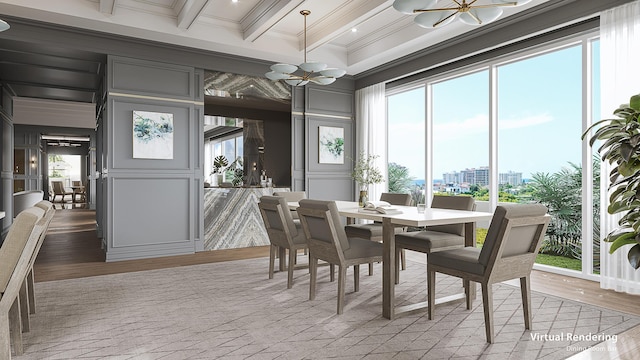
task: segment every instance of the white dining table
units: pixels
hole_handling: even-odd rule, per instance
[[[395,260],[395,227],[402,227],[407,226],[418,227],[461,223],[465,223],[465,246],[476,246],[475,225],[477,221],[492,219],[493,214],[486,212],[428,208],[422,213],[418,213],[417,208],[412,206],[393,206],[403,212],[399,214],[383,214],[375,212],[362,212],[357,202],[341,201],[335,201],[340,214],[348,219],[364,219],[382,222],[383,226],[383,277],[382,281],[383,287],[382,291],[383,297],[382,308],[383,318],[392,319],[401,313],[418,310],[427,306],[426,302],[395,308],[395,273],[396,269]],[[438,299],[435,304],[464,298],[464,294]],[[294,209],[298,207],[297,201],[288,204],[290,209]],[[475,299],[475,285],[470,287],[471,297]]]

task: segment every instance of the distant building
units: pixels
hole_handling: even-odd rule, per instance
[[[465,191],[465,189],[460,187],[461,184],[466,184],[467,187],[471,185],[485,186],[489,186],[489,177],[490,173],[488,165],[477,168],[468,168],[458,172],[456,171],[443,174],[442,184],[434,185],[434,192],[436,188],[449,192]],[[518,186],[523,184],[522,173],[510,171],[506,173],[500,173],[498,177],[498,185],[507,185]]]
[[[522,178],[522,173],[520,172],[516,172],[510,171],[506,173],[500,173],[499,175],[499,179],[498,184],[501,185],[505,185],[518,186],[522,184],[523,183]]]

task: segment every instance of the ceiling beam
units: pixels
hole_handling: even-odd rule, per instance
[[[178,24],[177,23],[178,28],[185,29],[189,29],[195,22],[210,2],[210,0],[187,0],[181,10],[178,14],[177,18]]]
[[[333,12],[325,16],[307,29],[307,50],[312,50],[339,37],[353,28],[392,6],[393,0],[368,0],[366,1],[354,1],[346,3],[344,6],[338,8]],[[303,33],[300,37],[301,50],[303,47]]]
[[[117,5],[118,0],[100,0],[99,3],[99,9],[101,13],[103,13],[113,15],[115,11],[115,9]]]
[[[243,39],[247,41],[253,42],[266,33],[270,29],[283,19],[286,15],[292,11],[298,6],[304,2],[303,0],[292,1],[284,0],[268,0],[259,2],[241,21],[240,23],[243,34]]]

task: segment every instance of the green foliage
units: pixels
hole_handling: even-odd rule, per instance
[[[327,150],[333,155],[337,157],[341,155],[343,153],[344,149],[344,140],[345,139],[337,137],[339,138],[331,139],[325,139],[321,140],[321,144],[326,147]]]
[[[582,267],[582,263],[581,260],[562,256],[551,255],[547,254],[538,254],[535,263],[547,265],[568,269],[580,271]]]
[[[582,166],[577,164],[569,163],[570,165],[553,174],[537,172],[532,175],[533,179],[530,185],[531,199],[541,203],[548,207],[551,218],[544,241],[541,246],[540,253],[557,255],[575,259],[581,259],[582,239],[591,239],[591,236],[583,236],[582,231]],[[599,201],[594,197],[593,208],[594,237],[599,238]],[[594,178],[593,189],[595,194],[599,193],[599,168],[600,160],[596,155],[593,159]],[[594,241],[594,254],[599,253],[599,241]],[[599,263],[595,263],[595,267],[599,268]]]
[[[376,155],[365,155],[363,151],[359,152],[358,160],[354,163],[354,168],[352,173],[352,177],[360,186],[362,190],[366,190],[367,186],[373,184],[381,183],[383,180],[382,174],[375,164],[375,160],[380,156]]]
[[[613,167],[609,175],[611,183],[609,187],[611,193],[607,210],[609,214],[623,213],[622,217],[618,223],[620,227],[606,236],[605,241],[612,242],[611,253],[625,245],[634,244],[629,250],[628,257],[630,264],[636,269],[640,268],[640,108],[639,95],[633,95],[630,100],[630,105],[623,105],[614,111],[615,118],[602,120],[593,124],[582,136],[583,140],[593,129],[596,129],[588,144],[593,147],[596,141],[603,141],[602,145],[598,149],[603,161],[608,161]]]
[[[392,193],[410,193],[412,184],[414,178],[409,175],[409,170],[407,167],[400,165],[396,163],[388,163],[388,191]]]
[[[146,118],[134,112],[135,117],[134,122],[134,127],[133,131],[135,136],[140,140],[144,142],[148,142],[154,139],[158,138],[162,138],[169,134],[173,132],[173,127],[171,123],[162,117],[160,122],[157,122],[152,119]]]
[[[221,174],[224,173],[226,168],[229,164],[227,158],[223,155],[219,155],[214,158],[213,164],[213,168],[212,175],[213,173],[217,174]]]

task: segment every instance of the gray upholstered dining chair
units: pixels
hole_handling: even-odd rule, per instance
[[[284,191],[282,192],[275,192],[274,191],[273,196],[279,196],[284,197],[286,202],[298,202],[301,200],[306,198],[306,193],[303,191]],[[291,212],[292,217],[295,221],[299,219],[297,212],[294,210],[290,210]]]
[[[335,202],[305,199],[299,202],[300,206],[297,210],[299,214],[309,247],[310,267],[311,273],[309,299],[314,301],[317,278],[317,264],[319,259],[339,266],[337,313],[342,315],[344,306],[347,267],[354,266],[354,292],[359,291],[359,264],[382,261],[382,244],[364,239],[347,237]]]
[[[400,255],[402,250],[406,249],[427,254],[432,252],[456,248],[460,248],[465,246],[464,224],[449,224],[426,227],[424,231],[410,232],[405,232],[395,235],[396,251],[396,259]],[[456,196],[434,195],[432,201],[431,208],[463,210],[475,210],[475,200],[469,196]],[[396,267],[395,282],[399,283],[399,266]]]
[[[494,342],[492,292],[492,284],[508,280],[519,278],[522,298],[525,329],[531,329],[530,273],[549,222],[550,217],[546,216],[547,208],[540,204],[511,204],[496,207],[483,248],[469,247],[433,252],[428,255],[427,270],[428,301],[429,305],[428,312],[429,319],[433,319],[435,303],[435,277],[437,272],[462,278],[467,289],[470,281],[481,283],[484,312],[486,337],[488,343]],[[466,294],[467,310],[472,308],[472,299],[469,290]]]
[[[372,222],[374,223],[360,224],[350,224],[345,227],[345,232],[348,237],[356,237],[363,238],[378,242],[382,242],[383,238],[383,230],[382,223],[378,222]],[[393,205],[403,205],[407,206],[411,205],[412,199],[410,194],[396,193],[382,193],[380,199],[381,201],[385,201]],[[403,271],[406,267],[405,251],[401,251],[396,259],[400,259]],[[373,275],[373,264],[369,263],[369,275]],[[396,233],[400,233],[405,230],[401,227],[395,228]]]
[[[293,283],[293,271],[296,263],[297,253],[299,249],[307,249],[307,242],[304,233],[296,227],[284,197],[270,196],[262,196],[258,204],[267,232],[270,242],[269,279],[273,279],[276,251],[279,251],[279,267],[280,271],[284,271],[286,258],[286,250],[289,250],[288,273],[287,288],[291,288]]]

